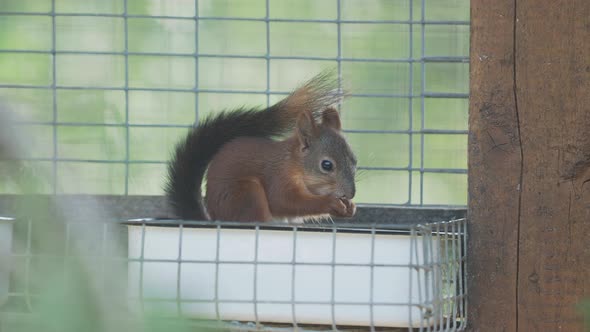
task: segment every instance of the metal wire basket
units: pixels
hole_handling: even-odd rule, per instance
[[[29,220],[14,223],[25,233],[20,244],[10,254],[13,267],[9,273],[0,274],[0,281],[10,280],[6,303],[0,307],[0,317],[35,313],[38,291],[38,280],[44,265],[58,266],[66,286],[70,281],[71,259],[80,259],[89,267],[103,293],[108,295],[109,303],[126,317],[138,317],[143,312],[170,318],[187,317],[197,325],[236,330],[385,330],[454,331],[464,329],[467,315],[464,274],[465,254],[465,219],[416,225],[352,224],[317,224],[307,225],[230,223],[226,222],[195,222],[147,219],[135,219],[121,223],[70,223],[65,226],[65,237],[61,252],[38,253],[30,238],[36,223]],[[115,237],[123,241],[124,251],[115,251],[111,242]],[[123,272],[116,275],[111,271],[115,265]],[[73,240],[82,238],[84,245],[74,245]]]

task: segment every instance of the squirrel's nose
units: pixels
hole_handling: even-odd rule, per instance
[[[356,189],[354,185],[351,186],[353,187],[347,188],[346,192],[343,196],[343,198],[349,199],[353,199],[355,195],[356,191]]]

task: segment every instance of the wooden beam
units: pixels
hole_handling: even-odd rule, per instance
[[[590,0],[518,0],[516,7],[516,91],[523,155],[523,170],[519,244],[518,303],[518,328],[523,331],[583,331],[583,321],[577,306],[581,300],[590,296]]]
[[[584,321],[577,305],[590,295],[590,0],[537,0],[481,1],[472,0],[471,83],[469,161],[469,193],[470,239],[468,245],[470,259],[468,265],[470,328],[479,331],[582,331]]]
[[[472,0],[471,5],[470,98],[469,171],[469,196],[468,279],[468,323],[472,331],[517,331],[517,303],[516,303],[519,200],[522,162],[522,155],[515,98],[514,73],[514,1],[500,1]]]

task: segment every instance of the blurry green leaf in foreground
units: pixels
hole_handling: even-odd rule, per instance
[[[132,313],[128,308],[126,291],[117,292],[121,284],[127,285],[126,264],[110,264],[115,257],[126,258],[126,251],[116,240],[121,237],[110,236],[109,243],[102,243],[102,248],[112,248],[101,256],[85,254],[80,248],[89,243],[96,232],[73,232],[73,225],[83,223],[83,228],[101,227],[104,222],[105,211],[98,204],[75,220],[65,212],[68,206],[59,206],[58,201],[49,196],[41,197],[26,194],[39,192],[39,188],[47,186],[51,168],[33,170],[30,165],[18,159],[27,153],[26,139],[22,138],[18,127],[7,109],[0,107],[0,162],[4,162],[0,174],[0,185],[14,187],[16,192],[23,193],[14,202],[17,213],[14,228],[14,250],[26,250],[30,255],[8,257],[13,261],[12,288],[22,288],[16,293],[20,299],[20,305],[8,303],[0,308],[0,330],[15,332],[143,331],[197,331],[194,322],[178,318],[158,318],[158,312],[143,316]],[[24,267],[18,268],[16,262],[24,262]]]
[[[579,310],[582,314],[584,322],[584,326],[585,330],[586,331],[590,330],[590,299],[586,299],[581,302],[578,307]]]

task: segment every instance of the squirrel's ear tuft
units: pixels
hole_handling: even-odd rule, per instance
[[[324,111],[322,115],[322,124],[323,126],[332,128],[338,131],[342,130],[341,129],[341,123],[339,114],[337,110],[333,108],[329,108],[325,110]]]
[[[317,131],[317,127],[311,113],[307,112],[303,112],[298,118],[296,131],[302,150],[306,150],[309,146],[312,140],[316,135]]]

